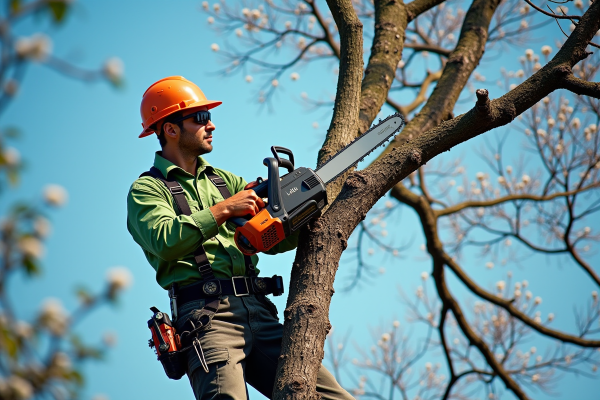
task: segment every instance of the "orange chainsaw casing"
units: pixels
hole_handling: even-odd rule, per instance
[[[235,242],[238,243],[238,247],[242,253],[249,256],[261,252],[267,251],[280,242],[285,239],[285,235],[282,222],[278,217],[273,218],[265,207],[257,214],[241,227],[236,228],[235,237]],[[240,234],[248,240],[255,250],[253,251],[239,245],[240,241]]]

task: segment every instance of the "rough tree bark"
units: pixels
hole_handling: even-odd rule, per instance
[[[461,143],[509,122],[556,89],[565,88],[599,98],[598,84],[581,81],[573,76],[571,67],[588,56],[586,47],[600,27],[600,1],[593,2],[561,49],[549,63],[520,85],[498,99],[489,100],[487,90],[478,90],[476,106],[465,114],[452,118],[450,113],[460,92],[483,54],[489,23],[499,0],[475,0],[465,18],[458,45],[452,53],[436,89],[422,111],[380,158],[365,170],[352,173],[345,182],[339,194],[326,213],[303,231],[293,266],[288,301],[284,316],[284,337],[274,393],[274,399],[319,399],[315,389],[317,372],[323,356],[324,341],[330,326],[328,316],[334,281],[341,255],[352,232],[377,201],[409,174],[437,155]],[[367,70],[376,71],[379,75],[366,74],[361,94],[360,79],[362,72],[362,27],[349,1],[328,1],[340,32],[340,55],[341,65],[334,116],[323,151],[318,155],[320,164],[358,133],[370,118],[376,115],[387,95],[389,85],[385,76],[392,63],[400,59],[393,50],[402,46],[385,39],[386,35],[401,35],[392,28],[393,22],[377,25],[374,42],[383,53],[371,57]],[[438,291],[444,302],[442,319],[449,310],[453,311],[461,327],[468,331],[469,327],[461,325],[460,313],[453,307],[453,298],[443,285],[438,285]],[[520,399],[527,399],[526,395],[502,370],[500,366],[496,371],[507,387]],[[399,28],[415,14],[409,3],[409,12],[395,10]],[[443,282],[443,267],[446,260],[438,259],[435,264],[436,282]],[[376,2],[376,7],[403,7],[393,2]],[[473,343],[487,360],[485,344]],[[434,6],[434,2],[415,2],[421,7]],[[394,195],[402,201],[400,190],[394,190]],[[371,93],[369,99],[363,99],[363,93]],[[359,128],[358,113],[359,103],[361,120]],[[375,60],[380,60],[381,65],[374,65]]]

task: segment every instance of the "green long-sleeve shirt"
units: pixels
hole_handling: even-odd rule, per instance
[[[224,170],[210,166],[202,157],[198,157],[198,167],[195,177],[164,158],[157,151],[154,164],[167,179],[176,179],[183,188],[192,213],[190,216],[178,215],[172,196],[164,184],[152,177],[141,177],[134,182],[129,191],[127,201],[127,227],[134,240],[141,246],[148,261],[156,271],[156,281],[167,290],[173,282],[183,285],[190,284],[202,279],[194,261],[192,253],[199,245],[203,244],[215,276],[221,279],[246,275],[244,257],[233,241],[235,231],[223,224],[219,227],[209,207],[223,200],[221,193],[205,174],[205,170],[210,169],[224,180],[230,193],[234,194],[243,190],[247,183],[244,179]],[[294,249],[297,244],[297,235],[293,235],[270,250],[267,254],[274,254]],[[258,256],[254,255],[252,259],[254,265],[258,264]]]

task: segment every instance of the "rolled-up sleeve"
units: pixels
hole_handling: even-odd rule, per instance
[[[218,234],[218,225],[210,209],[204,209],[193,213],[189,216],[176,214],[171,199],[168,199],[166,192],[153,186],[150,182],[143,183],[138,180],[132,186],[129,192],[127,202],[128,216],[127,221],[128,229],[137,243],[147,251],[166,261],[170,261],[182,258],[191,253],[208,239]]]

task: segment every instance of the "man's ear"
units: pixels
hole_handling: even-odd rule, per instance
[[[165,122],[163,125],[163,130],[166,136],[170,137],[170,138],[174,139],[178,136],[179,132],[179,128],[176,124],[169,122]]]

